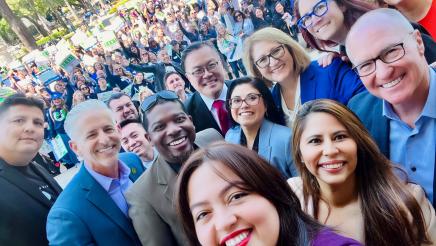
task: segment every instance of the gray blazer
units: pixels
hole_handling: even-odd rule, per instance
[[[258,154],[275,167],[287,178],[298,176],[296,169],[293,163],[291,148],[291,143],[292,131],[287,127],[279,125],[267,120],[264,120],[261,125],[259,134],[259,139]],[[242,128],[238,125],[228,130],[224,139],[229,143],[240,144]]]
[[[129,217],[132,219],[134,227],[142,244],[149,246],[178,245],[189,245],[183,230],[182,226],[178,219],[175,206],[173,199],[177,175],[167,162],[159,155],[154,164],[144,172],[126,193],[126,198],[129,205]],[[211,128],[197,133],[195,143],[199,148],[204,147],[212,142],[223,140],[221,134],[214,129]]]

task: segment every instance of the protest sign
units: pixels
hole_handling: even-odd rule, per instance
[[[107,102],[111,96],[111,95],[115,93],[112,91],[108,91],[106,92],[102,92],[97,94],[98,101],[99,100],[105,102]]]
[[[72,72],[75,66],[76,66],[80,63],[78,59],[68,50],[62,50],[58,52],[55,57],[55,63],[67,72],[70,73]]]
[[[105,51],[111,52],[121,47],[115,34],[113,31],[106,31],[98,34],[98,39],[101,43]]]
[[[56,137],[52,139],[51,143],[53,151],[54,154],[57,161],[58,161],[68,153],[68,151],[60,135],[57,135]]]

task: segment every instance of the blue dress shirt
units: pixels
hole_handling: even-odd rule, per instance
[[[383,115],[391,120],[389,122],[390,130],[389,138],[390,146],[390,158],[394,163],[402,165],[407,172],[411,181],[421,185],[425,190],[430,201],[433,201],[434,192],[433,187],[436,159],[436,73],[433,69],[429,69],[430,74],[429,91],[428,98],[420,115],[415,122],[415,128],[410,127],[405,122],[401,121],[388,102],[383,101]]]
[[[96,172],[90,167],[85,163],[85,167],[90,174],[108,193],[111,198],[120,209],[127,217],[128,213],[128,205],[124,196],[124,194],[131,185],[133,184],[129,177],[130,173],[130,168],[120,161],[118,162],[119,168],[119,178],[117,179],[105,176],[101,174]]]

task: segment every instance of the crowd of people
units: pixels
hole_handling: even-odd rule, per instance
[[[9,87],[14,90],[13,95],[4,96],[0,106],[0,181],[0,245],[329,245],[333,246],[358,245],[436,245],[436,167],[436,46],[435,39],[436,4],[432,1],[394,1],[370,0],[208,0],[185,2],[145,0],[132,9],[121,8],[118,13],[125,24],[115,33],[120,48],[110,51],[100,42],[86,50],[76,46],[72,51],[80,63],[69,72],[52,62],[48,67],[59,77],[48,85],[37,80],[41,72],[36,64],[8,71]],[[59,164],[77,172],[64,188],[52,177],[60,174]],[[313,60],[309,51],[319,52],[319,59]]]

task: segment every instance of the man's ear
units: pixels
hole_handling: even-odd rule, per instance
[[[424,56],[425,50],[424,44],[423,41],[421,34],[418,30],[414,30],[412,36],[413,34],[413,36],[417,43],[417,47],[420,54],[420,55]]]
[[[71,141],[70,139],[69,144],[70,147],[77,156],[81,156],[80,152],[78,148],[78,146],[76,142],[72,140]]]

